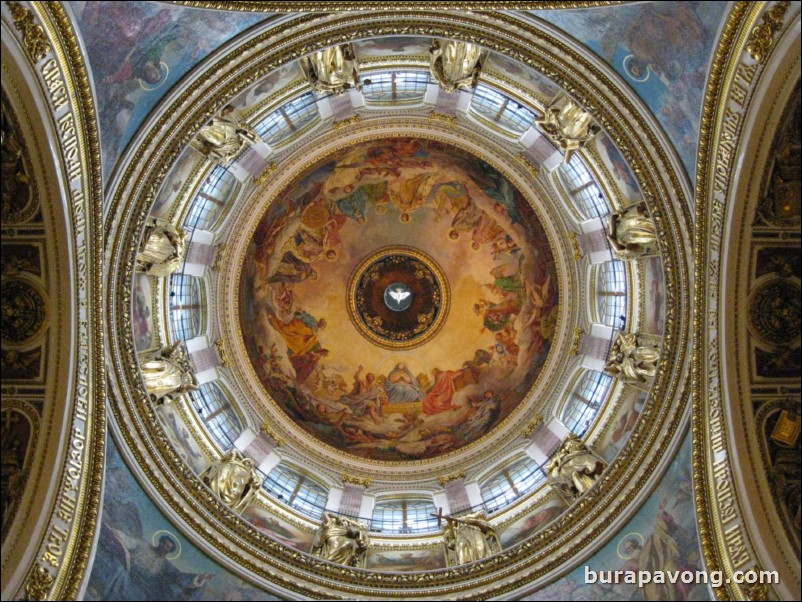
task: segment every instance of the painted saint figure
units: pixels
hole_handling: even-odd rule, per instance
[[[418,401],[424,397],[425,393],[421,389],[416,379],[403,362],[400,362],[389,372],[384,383],[384,389],[391,403],[411,402]]]
[[[296,372],[296,382],[303,382],[310,376],[320,359],[328,355],[328,350],[323,348],[317,338],[317,333],[326,328],[326,319],[318,320],[305,311],[298,310],[294,313],[289,321],[282,321],[274,314],[269,317],[270,322],[273,327],[284,339],[288,349],[288,358]]]

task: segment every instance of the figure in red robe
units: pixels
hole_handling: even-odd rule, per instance
[[[454,380],[460,373],[460,371],[442,371],[436,368],[432,371],[435,378],[435,384],[423,400],[422,405],[423,412],[427,415],[431,415],[459,408],[452,405],[451,401],[456,389]]]

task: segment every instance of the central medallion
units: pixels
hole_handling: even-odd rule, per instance
[[[403,311],[409,308],[413,300],[411,288],[407,285],[403,283],[396,282],[388,286],[384,294],[384,300],[387,307],[394,311]]]
[[[443,270],[430,256],[415,248],[400,246],[382,248],[366,257],[355,269],[350,279],[347,291],[347,304],[351,319],[359,332],[371,342],[388,349],[407,349],[418,347],[432,338],[442,328],[448,313],[450,298],[448,284]]]

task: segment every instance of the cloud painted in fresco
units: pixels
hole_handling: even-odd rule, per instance
[[[672,463],[655,491],[634,517],[615,536],[606,546],[563,578],[521,600],[565,600],[570,601],[591,600],[712,600],[707,584],[650,584],[641,589],[634,584],[585,584],[585,566],[594,571],[630,570],[699,571],[703,569],[693,501],[693,491],[691,471],[691,437],[689,432]]]
[[[218,12],[173,6],[161,3],[134,1],[123,2],[101,1],[97,2],[71,2],[70,6],[76,15],[80,34],[85,46],[97,96],[105,174],[107,179],[117,159],[147,116],[173,85],[214,50],[244,30],[266,18],[266,14],[246,14],[227,11]]]
[[[614,68],[650,108],[674,145],[691,179],[695,177],[697,142],[706,77],[718,31],[725,14],[727,2],[651,2],[632,5],[576,10],[532,11],[536,16],[555,25],[586,45]]]
[[[220,567],[186,539],[151,502],[124,463],[113,440],[109,436],[107,444],[107,459],[102,521],[97,551],[84,600],[166,600],[181,599],[204,600],[276,600],[280,599],[249,584]],[[162,539],[172,540],[173,549],[165,559],[160,559],[154,551]]]

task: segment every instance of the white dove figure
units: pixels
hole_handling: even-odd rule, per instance
[[[411,295],[411,292],[398,289],[394,289],[389,291],[390,296],[394,299],[396,303],[400,305],[402,301]]]

